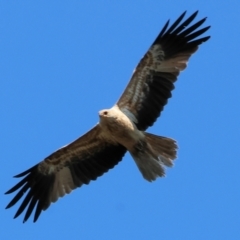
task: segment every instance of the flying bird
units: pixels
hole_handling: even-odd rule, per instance
[[[95,180],[119,163],[127,151],[130,153],[142,175],[148,181],[153,181],[157,178],[165,175],[165,168],[173,166],[173,161],[176,157],[177,145],[175,140],[145,132],[147,128],[153,125],[171,96],[171,92],[174,88],[174,84],[180,72],[185,69],[190,56],[197,51],[199,45],[208,40],[211,36],[199,37],[211,27],[198,28],[205,22],[205,18],[191,25],[198,12],[196,12],[183,21],[186,11],[170,26],[167,22],[147,52],[139,62],[125,90],[117,102],[112,108],[99,111],[99,122],[89,131],[78,139],[56,151],[39,163],[14,177],[23,179],[5,193],[9,194],[19,190],[6,208],[10,208],[22,198],[24,198],[14,217],[16,218],[26,210],[23,222],[27,221],[35,208],[33,221],[36,222],[42,211],[47,209],[51,203],[57,201],[61,197],[84,184],[89,184],[91,180]]]

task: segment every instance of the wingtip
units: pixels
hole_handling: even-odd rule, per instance
[[[6,207],[5,209],[8,209],[15,205],[15,203],[14,202],[10,202]]]
[[[10,194],[9,190],[10,191],[9,189],[8,191],[4,193],[5,195]]]
[[[196,16],[199,12],[199,10],[197,10],[192,14],[196,14]]]
[[[26,171],[24,172],[23,172],[19,174],[13,176],[13,178],[19,178],[24,176]]]
[[[6,209],[8,209],[12,206],[9,206],[9,203],[5,208]]]
[[[190,21],[194,20],[196,17],[199,11],[198,10],[196,11],[188,18]],[[190,20],[190,19],[191,19],[192,20]]]
[[[16,178],[19,178],[24,176],[30,173],[35,170],[38,166],[40,164],[37,164],[32,167],[21,173],[14,176],[12,177]]]
[[[193,17],[193,19],[198,15],[199,11],[200,10],[197,10],[189,17]]]
[[[212,36],[208,36],[204,38],[204,42],[208,41],[211,37]]]
[[[22,223],[24,224],[28,219],[29,218],[25,218],[27,217],[25,216]]]
[[[187,11],[186,9],[180,16],[180,17],[184,17],[186,15]]]

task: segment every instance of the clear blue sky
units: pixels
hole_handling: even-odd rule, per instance
[[[165,240],[240,239],[240,155],[239,150],[240,138],[240,82],[239,77],[240,35],[239,31],[240,15],[240,0],[222,1],[211,0],[207,1],[197,0],[176,2],[172,0],[164,1],[83,1],[29,1],[0,1],[0,81],[1,143],[0,208],[1,224],[0,239],[105,239],[134,239]],[[33,224],[31,217],[26,224],[22,224],[23,216],[13,220],[17,207],[6,210],[4,208],[14,195],[2,195],[18,181],[11,177],[34,165],[60,147],[72,141],[90,129],[98,120],[98,111],[112,106],[117,100],[124,89],[136,65],[168,19],[175,20],[185,9],[189,15],[196,10],[200,10],[198,19],[208,16],[206,25],[212,25],[209,33],[212,37],[191,59],[187,69],[180,76],[173,94],[161,117],[149,131],[158,135],[168,136],[177,140],[180,148],[175,166],[167,171],[167,177],[151,183],[144,181],[129,153],[118,166],[100,178],[62,198],[41,215],[37,223]]]

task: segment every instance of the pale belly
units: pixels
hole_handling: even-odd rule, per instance
[[[104,131],[108,136],[110,138],[124,146],[128,149],[132,149],[132,148],[139,140],[144,138],[144,134],[136,128],[135,124],[131,122],[129,118],[124,115],[114,120],[110,119],[102,119],[101,123],[100,124]]]

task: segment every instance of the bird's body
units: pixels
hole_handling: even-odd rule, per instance
[[[172,166],[172,162],[176,157],[176,152],[177,146],[174,140],[167,138],[160,137],[138,130],[134,122],[115,105],[112,109],[105,109],[99,112],[100,121],[98,126],[100,127],[105,139],[111,139],[112,143],[117,143],[125,147],[131,154],[144,178],[149,181],[153,181],[158,177],[164,175],[164,165],[168,166]],[[167,145],[167,149],[162,149],[158,146],[164,146],[163,142]]]
[[[100,111],[99,117],[100,117],[99,125],[105,135],[105,137],[124,146],[125,148],[129,150],[133,148],[134,144],[140,139],[144,138],[144,136],[142,132],[138,130],[134,123],[116,106],[112,108],[107,110],[104,110]]]
[[[185,12],[169,27],[169,20],[165,25],[147,52],[137,66],[125,90],[117,102],[112,108],[99,111],[99,123],[85,134],[71,143],[59,149],[31,168],[15,176],[16,177],[23,177],[23,179],[8,191],[5,193],[8,194],[18,190],[18,192],[6,207],[11,207],[17,202],[26,194],[14,217],[18,217],[25,209],[24,223],[35,209],[34,222],[37,220],[42,211],[47,209],[51,203],[56,201],[67,193],[69,193],[74,189],[95,180],[120,162],[127,151],[130,153],[144,178],[149,181],[154,181],[157,177],[161,177],[165,175],[165,168],[173,166],[173,161],[176,157],[177,147],[176,141],[170,138],[154,135],[146,132],[146,129],[154,124],[170,97],[179,73],[186,68],[188,60],[193,53],[197,51],[199,45],[208,40],[210,36],[198,38],[211,27],[206,27],[199,30],[198,28],[205,22],[205,18],[190,26],[188,25],[195,19],[197,12],[182,22],[186,12]]]

